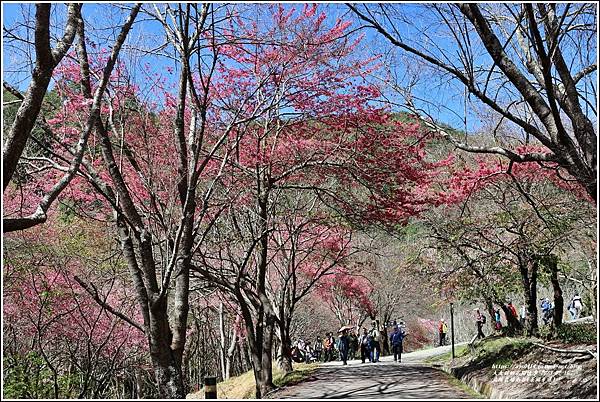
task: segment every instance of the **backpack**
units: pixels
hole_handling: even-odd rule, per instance
[[[392,345],[397,345],[403,342],[403,333],[401,332],[395,332],[397,333],[393,333],[391,337],[391,341]]]
[[[486,320],[486,316],[482,314],[481,317],[481,321],[484,325],[485,324],[487,319]]]

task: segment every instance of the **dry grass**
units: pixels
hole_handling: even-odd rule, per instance
[[[241,375],[224,381],[217,384],[217,395],[219,399],[251,399],[255,397],[255,384],[253,371],[251,370]],[[294,372],[285,375],[277,366],[275,362],[273,365],[273,381],[276,387],[280,387],[293,384],[301,381],[311,375],[319,365],[317,364],[294,363]],[[186,399],[204,399],[204,390],[188,395]]]

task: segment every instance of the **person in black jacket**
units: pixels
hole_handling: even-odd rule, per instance
[[[347,362],[350,344],[350,340],[346,330],[343,330],[341,334],[339,335],[338,340],[338,349],[340,353],[340,359],[343,363],[343,365],[347,365]]]

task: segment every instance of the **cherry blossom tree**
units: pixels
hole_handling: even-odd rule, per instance
[[[106,226],[91,227],[83,221],[60,222],[55,214],[43,230],[34,230],[7,239],[11,252],[4,267],[4,276],[7,281],[3,296],[5,376],[5,397],[54,398],[96,398],[114,396],[114,390],[111,386],[117,376],[126,377],[126,372],[140,370],[142,361],[146,359],[147,351],[143,335],[134,325],[138,317],[117,259],[110,258],[115,253],[106,235]],[[78,275],[96,283],[94,291],[100,303],[95,302],[76,280]],[[117,315],[130,317],[126,321]],[[79,231],[86,228],[85,235]],[[97,236],[95,243],[89,241]]]
[[[26,229],[46,221],[48,212],[54,202],[75,176],[81,164],[87,142],[99,116],[102,99],[121,49],[140,9],[140,4],[134,6],[128,18],[121,28],[120,32],[113,46],[110,56],[106,58],[99,83],[92,94],[90,86],[88,95],[90,111],[85,124],[81,126],[78,140],[68,145],[72,147],[71,155],[58,161],[36,156],[21,157],[28,139],[37,119],[45,93],[55,70],[73,43],[76,32],[82,46],[85,39],[85,31],[80,4],[70,4],[68,11],[68,19],[63,38],[58,43],[55,49],[50,48],[49,28],[50,4],[41,4],[36,6],[36,49],[37,61],[28,90],[23,96],[13,88],[9,90],[22,101],[11,127],[3,152],[3,195],[15,204],[18,198],[18,217],[3,217],[3,231],[7,232]],[[37,188],[22,191],[18,188],[7,188],[20,161],[34,161],[34,169],[26,175],[35,175],[50,168],[62,172],[62,176],[52,177],[53,185],[44,182],[43,189],[36,186],[50,178],[46,175],[34,177],[32,185]],[[15,211],[5,211],[5,216]],[[11,87],[5,83],[5,88]]]
[[[512,138],[518,137],[521,144],[534,143],[544,148],[525,153],[515,152],[514,143],[494,140],[495,144],[480,146],[470,144],[468,138],[461,139],[425,114],[423,107],[415,105],[418,96],[409,87],[400,89],[406,96],[406,105],[459,149],[469,152],[500,155],[515,163],[539,162],[542,167],[549,162],[556,163],[577,180],[593,199],[597,201],[597,134],[594,122],[597,117],[596,106],[589,95],[596,92],[597,70],[595,33],[597,22],[595,8],[588,4],[572,5],[543,4],[460,4],[422,4],[416,9],[412,6],[387,4],[347,5],[360,21],[377,32],[389,43],[411,59],[422,63],[428,74],[443,74],[462,87],[469,94],[499,119],[498,128],[506,123]],[[421,12],[426,18],[411,18],[411,14]],[[429,46],[444,42],[445,46]]]

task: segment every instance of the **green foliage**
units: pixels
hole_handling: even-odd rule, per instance
[[[3,88],[3,96],[4,100],[3,109],[3,138],[4,138],[13,122],[20,104],[18,101],[17,97],[10,92]]]
[[[542,339],[547,340],[551,340],[553,335],[552,332],[552,327],[549,325],[543,325],[538,328],[538,336]]]
[[[51,140],[42,127],[38,124],[33,127],[30,138],[23,153],[30,156],[47,157],[51,156],[51,152],[47,150],[52,148]],[[8,131],[14,121],[20,105],[16,96],[3,88],[4,102],[9,104],[3,107],[3,138],[6,138]],[[56,90],[51,90],[45,95],[40,112],[39,118],[50,119],[55,115],[61,104],[61,100]],[[25,183],[29,180],[23,168],[18,167],[13,178],[14,183]]]
[[[576,343],[595,344],[597,340],[596,326],[592,323],[580,324],[564,324],[558,327],[556,331],[556,338],[565,343]]]
[[[539,337],[547,341],[556,340],[569,344],[578,344],[582,343],[587,344],[594,344],[597,340],[596,327],[591,323],[581,323],[575,324],[565,323],[557,328],[549,325],[540,327],[539,332]]]
[[[68,225],[69,224],[73,223],[76,216],[76,212],[73,206],[74,202],[66,200],[59,204],[59,212],[60,210],[59,218],[60,222]]]
[[[24,355],[5,355],[3,360],[4,364],[4,377],[3,398],[8,399],[52,399],[57,397],[62,398],[75,398],[77,395],[73,393],[74,389],[82,387],[80,376],[78,372],[59,374],[54,379],[54,373],[39,353],[35,351],[31,351]]]
[[[52,377],[52,372],[42,357],[36,351],[32,351],[23,356],[19,355],[5,356],[3,361],[4,369],[3,375],[4,377],[3,398],[29,398],[33,399],[50,398],[54,398],[54,383]]]

